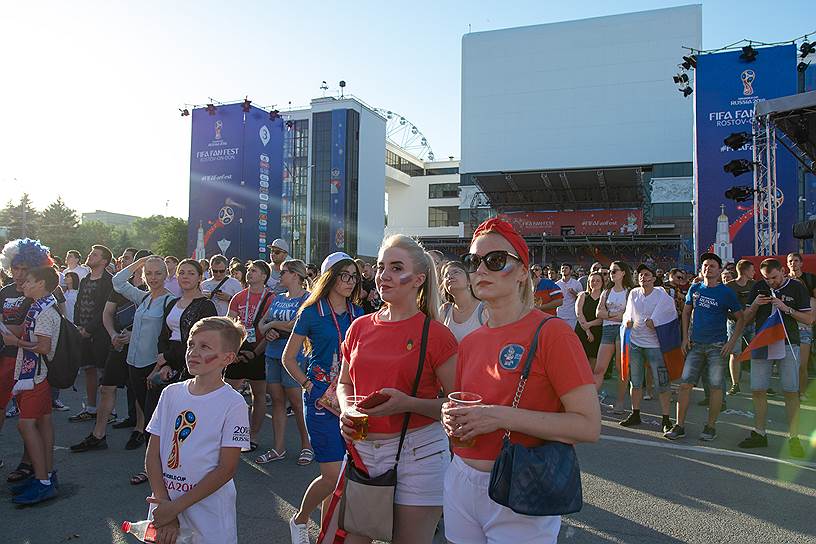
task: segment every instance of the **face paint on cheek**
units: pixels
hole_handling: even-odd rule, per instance
[[[204,364],[208,364],[218,359],[218,355],[216,354],[210,354],[202,357],[202,361]]]
[[[399,276],[399,281],[400,285],[405,285],[411,282],[412,278],[413,278],[413,274],[408,273],[404,273]]]

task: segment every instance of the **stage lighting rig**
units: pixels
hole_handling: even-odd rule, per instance
[[[688,56],[682,56],[684,62],[680,65],[686,70],[692,69],[696,68],[696,55],[692,55]]]
[[[247,96],[242,104],[242,110],[245,114],[246,113],[250,112],[251,106],[251,100],[249,100]]]
[[[181,117],[189,116],[190,114],[189,108],[188,110],[187,108],[181,109],[181,108],[179,109]]]
[[[747,62],[753,62],[756,58],[759,52],[750,45],[742,47],[742,54],[738,57]]]
[[[746,173],[752,171],[754,167],[754,163],[746,159],[735,159],[724,165],[723,170],[727,173],[731,173],[735,177]]]
[[[207,104],[206,109],[207,113],[211,116],[215,115],[217,110],[215,106],[211,103]]]
[[[799,49],[802,59],[806,58],[810,53],[816,53],[816,42],[808,42],[806,39],[801,45]]]
[[[677,90],[682,93],[685,98],[686,97],[690,96],[693,92],[693,90],[689,85],[685,87]]]
[[[735,186],[725,191],[724,195],[727,199],[736,201],[737,202],[744,202],[753,198],[754,192],[753,187],[743,186]]]
[[[678,74],[674,76],[673,77],[674,82],[677,84],[683,84],[688,83],[689,79],[688,75],[684,73],[680,74]]]
[[[747,132],[741,132],[737,133],[733,133],[723,140],[725,145],[734,150],[737,150],[744,146],[746,143],[752,140],[752,135]]]

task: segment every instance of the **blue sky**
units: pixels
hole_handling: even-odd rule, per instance
[[[429,140],[437,157],[459,156],[461,36],[468,32],[562,21],[688,4],[669,1],[567,2],[540,1],[288,2],[148,1],[18,2],[5,6],[0,21],[0,50],[4,51],[0,122],[0,196],[2,204],[27,190],[41,208],[58,194],[79,211],[105,210],[142,215],[162,213],[186,217],[190,135],[189,118],[180,118],[177,109],[185,103],[201,104],[211,97],[225,102],[248,96],[257,105],[298,106],[321,94],[320,83],[325,79],[334,91],[340,79],[347,81],[346,90],[373,106],[398,111],[418,126]],[[717,1],[703,2],[703,48],[714,48],[745,38],[768,42],[786,40],[816,30],[810,1]]]

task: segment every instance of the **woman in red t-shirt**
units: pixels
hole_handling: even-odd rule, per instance
[[[439,422],[441,404],[440,391],[451,392],[455,376],[457,343],[455,337],[437,318],[439,304],[435,269],[432,259],[417,242],[401,234],[385,239],[379,251],[375,281],[385,306],[378,312],[356,319],[349,329],[342,347],[343,358],[338,390],[341,406],[348,408],[346,400],[349,395],[367,395],[378,392],[388,398],[385,402],[369,410],[358,409],[369,416],[367,438],[353,443],[371,477],[382,474],[393,467],[405,414],[410,413],[408,428],[400,458],[395,496],[394,542],[431,543],[442,511],[444,474],[450,462],[449,442]],[[426,316],[431,318],[425,360],[416,395],[411,396],[419,362],[423,327]],[[347,442],[353,441],[353,423],[344,415],[341,419],[341,430]],[[346,538],[346,544],[367,543],[371,540],[354,534]]]
[[[487,324],[464,338],[459,347],[455,389],[481,395],[482,404],[460,408],[448,402],[442,408],[444,429],[462,443],[472,442],[472,447],[454,447],[454,458],[445,476],[444,512],[446,536],[450,543],[507,542],[517,543],[556,543],[560,525],[560,516],[538,517],[521,515],[492,501],[488,495],[490,472],[500,451],[503,433],[510,430],[512,442],[533,448],[547,439],[569,443],[597,441],[600,431],[600,413],[591,369],[578,337],[564,321],[552,317],[541,330],[531,372],[517,408],[512,407],[529,345],[538,326],[548,315],[533,308],[533,289],[528,271],[529,251],[526,244],[509,223],[491,218],[474,231],[469,254],[462,258],[470,273],[476,296],[487,303],[489,315]]]

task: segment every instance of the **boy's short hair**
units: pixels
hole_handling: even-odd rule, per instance
[[[768,272],[775,270],[782,270],[783,268],[781,263],[777,260],[772,258],[768,258],[763,260],[760,265],[760,270]]]
[[[51,266],[46,266],[42,267],[33,268],[28,271],[28,275],[36,282],[43,281],[45,288],[48,292],[54,291],[59,283],[59,277],[56,271]]]
[[[218,333],[220,337],[222,350],[226,352],[238,353],[242,344],[246,338],[246,331],[243,325],[236,320],[227,317],[219,316],[210,316],[202,319],[195,323],[191,329],[189,335],[191,337],[200,332],[213,331]]]
[[[749,268],[754,266],[753,262],[749,260],[743,259],[742,259],[737,262],[736,267],[739,272],[742,273],[746,272]]]

